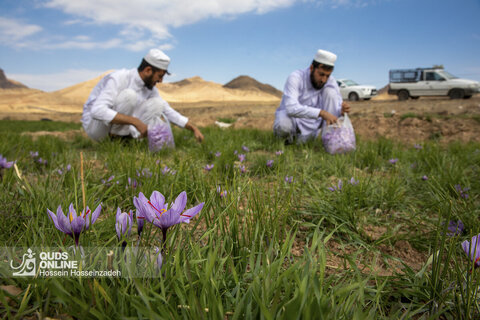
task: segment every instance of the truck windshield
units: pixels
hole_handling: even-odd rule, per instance
[[[355,81],[351,80],[344,80],[344,84],[347,86],[354,86],[358,85]]]
[[[448,80],[451,79],[455,79],[459,77],[454,76],[448,72],[443,70],[439,70],[438,72],[437,70],[437,73],[444,77],[444,78]]]

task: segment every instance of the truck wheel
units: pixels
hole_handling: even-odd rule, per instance
[[[407,100],[409,97],[409,92],[406,90],[400,90],[397,95],[398,95],[398,100],[403,101]]]
[[[353,92],[352,92],[348,95],[349,101],[358,101],[359,99],[359,97],[357,93]]]
[[[451,99],[460,99],[464,98],[465,94],[463,90],[461,89],[452,89],[448,94]]]
[[[412,99],[416,99],[414,100],[421,98],[418,96],[411,96]]]
[[[464,98],[465,99],[469,99],[473,96],[471,95],[464,95],[463,99]]]

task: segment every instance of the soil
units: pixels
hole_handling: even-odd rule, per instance
[[[447,143],[453,141],[467,142],[471,141],[480,142],[478,131],[480,127],[480,95],[476,95],[470,99],[460,100],[452,100],[448,98],[421,98],[416,100],[400,101],[390,97],[380,97],[376,100],[353,102],[349,102],[352,110],[350,115],[356,134],[365,140],[383,137],[410,144],[434,139],[442,143]],[[215,121],[221,118],[235,119],[234,128],[256,128],[264,130],[271,130],[273,125],[275,111],[279,103],[265,102],[232,102],[170,103],[174,108],[183,114],[200,127],[215,125]],[[0,109],[0,119],[33,120],[43,120],[47,119],[56,121],[79,122],[81,117],[81,113],[69,112],[55,112],[50,109],[33,108],[14,112],[7,109]]]

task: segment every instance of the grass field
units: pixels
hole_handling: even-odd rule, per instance
[[[176,148],[150,153],[146,141],[107,141],[95,143],[79,135],[68,141],[49,136],[33,138],[20,133],[25,131],[52,130],[61,131],[73,127],[69,123],[0,121],[0,154],[16,164],[20,177],[13,168],[2,169],[0,201],[0,242],[3,248],[1,265],[0,316],[4,318],[34,319],[48,317],[63,319],[129,318],[168,319],[174,318],[253,319],[474,319],[480,318],[479,274],[472,261],[462,249],[461,243],[480,233],[480,143],[439,145],[434,141],[403,145],[385,139],[367,141],[357,137],[357,151],[348,154],[331,156],[325,152],[320,141],[301,146],[285,146],[269,132],[247,129],[204,128],[205,142],[199,145],[187,130],[174,129]],[[130,249],[136,246],[156,255],[155,247],[161,248],[163,260],[160,271],[154,260],[134,265],[129,277],[12,277],[6,248],[60,248],[64,250],[76,243],[56,228],[46,212],[61,206],[66,213],[71,202],[78,213],[87,205],[92,211],[101,203],[99,219],[80,235],[80,246],[101,252],[106,249],[120,255],[123,240]],[[132,234],[119,240],[115,228],[117,207],[123,212],[136,211],[133,200],[141,192],[149,198],[153,191],[161,192],[171,204],[181,192],[187,191],[187,209],[204,202],[201,212],[190,221],[169,227],[165,241],[161,230],[147,221],[140,238],[137,234],[137,222],[133,219]],[[465,227],[462,232],[449,232],[450,222],[460,221]],[[107,257],[97,254],[98,263],[106,263]],[[21,264],[21,255],[13,264]]]

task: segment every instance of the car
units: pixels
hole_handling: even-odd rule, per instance
[[[443,69],[443,67],[434,67],[430,68],[402,69],[389,70],[389,87],[388,94],[397,95],[400,101],[404,101],[410,98],[417,99],[421,96],[448,96],[452,99],[467,99],[472,97],[472,95],[480,92],[480,83],[476,81],[455,77]]]
[[[375,86],[365,85],[360,85],[354,81],[349,79],[337,79],[338,87],[339,85],[341,96],[342,94],[342,99],[352,101],[357,101],[361,99],[368,100],[377,95],[377,90]]]

